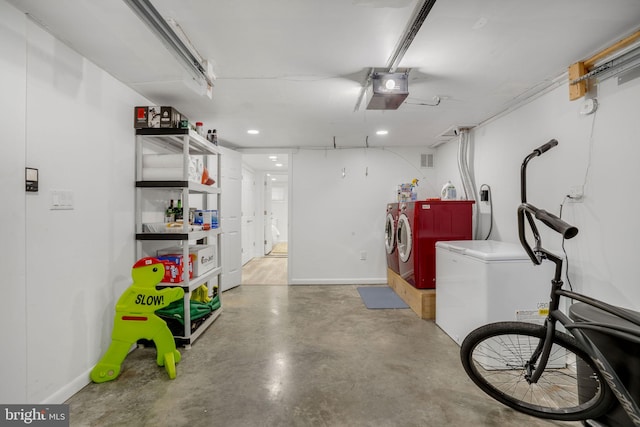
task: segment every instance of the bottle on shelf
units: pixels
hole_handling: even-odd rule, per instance
[[[207,139],[215,145],[218,145],[217,134],[217,130],[215,129],[212,130],[210,129],[207,134]]]
[[[176,208],[174,209],[174,213],[175,221],[182,220],[183,218],[183,212],[182,203],[181,199],[178,199]]]
[[[174,200],[172,199],[171,198],[169,207],[166,209],[165,214],[165,223],[175,222],[175,213]]]

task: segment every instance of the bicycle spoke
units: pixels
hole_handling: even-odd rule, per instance
[[[482,389],[493,397],[517,410],[541,417],[571,420],[579,420],[582,413],[595,413],[610,401],[609,393],[604,397],[602,384],[595,371],[581,356],[582,352],[567,334],[559,334],[554,340],[549,357],[540,377],[536,383],[530,383],[527,379],[529,374],[534,371],[539,361],[530,359],[545,336],[544,326],[514,322],[505,322],[481,328],[466,338],[461,349],[465,369],[470,376]],[[578,366],[583,366],[587,375],[581,374],[580,378],[587,387],[579,388]],[[592,374],[585,369],[592,369]]]

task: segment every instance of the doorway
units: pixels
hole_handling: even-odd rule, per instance
[[[289,254],[289,153],[243,153],[243,170],[247,171],[246,175],[255,183],[247,198],[243,193],[243,212],[256,212],[251,221],[247,221],[244,232],[247,237],[243,239],[243,254],[242,285],[288,285]]]

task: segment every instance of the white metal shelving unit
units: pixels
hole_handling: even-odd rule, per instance
[[[157,287],[182,287],[185,292],[183,301],[184,313],[184,332],[182,336],[175,336],[176,342],[188,347],[213,323],[222,312],[221,283],[222,266],[221,257],[221,235],[220,220],[217,228],[204,231],[192,231],[188,220],[184,221],[182,229],[175,232],[148,232],[143,229],[143,202],[146,190],[152,189],[180,192],[183,203],[184,218],[188,218],[190,206],[189,194],[201,194],[203,202],[202,209],[207,209],[209,204],[209,195],[213,195],[219,219],[221,208],[221,190],[220,186],[221,154],[219,148],[192,130],[169,128],[136,129],[136,256],[140,258],[146,256],[155,256],[154,253],[145,253],[144,242],[182,242],[183,260],[189,260],[189,242],[194,241],[204,244],[216,243],[216,267],[197,277],[189,278],[189,269],[184,267],[182,283],[161,283]],[[178,181],[157,181],[143,180],[143,155],[146,149],[156,152],[183,154],[183,179]],[[206,282],[211,283],[215,278],[217,283],[217,295],[221,307],[213,312],[193,331],[190,309],[191,292]],[[211,158],[215,159],[216,163],[215,169],[216,173],[212,178],[216,181],[214,187],[190,181],[188,177],[189,155],[203,156],[203,164],[210,172],[214,169],[209,167]],[[214,291],[211,285],[209,292]]]

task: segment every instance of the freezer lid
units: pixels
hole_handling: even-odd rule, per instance
[[[488,240],[466,240],[462,241],[442,241],[436,242],[436,249],[445,250],[478,259],[485,262],[498,261],[531,261],[527,254],[519,244]]]

